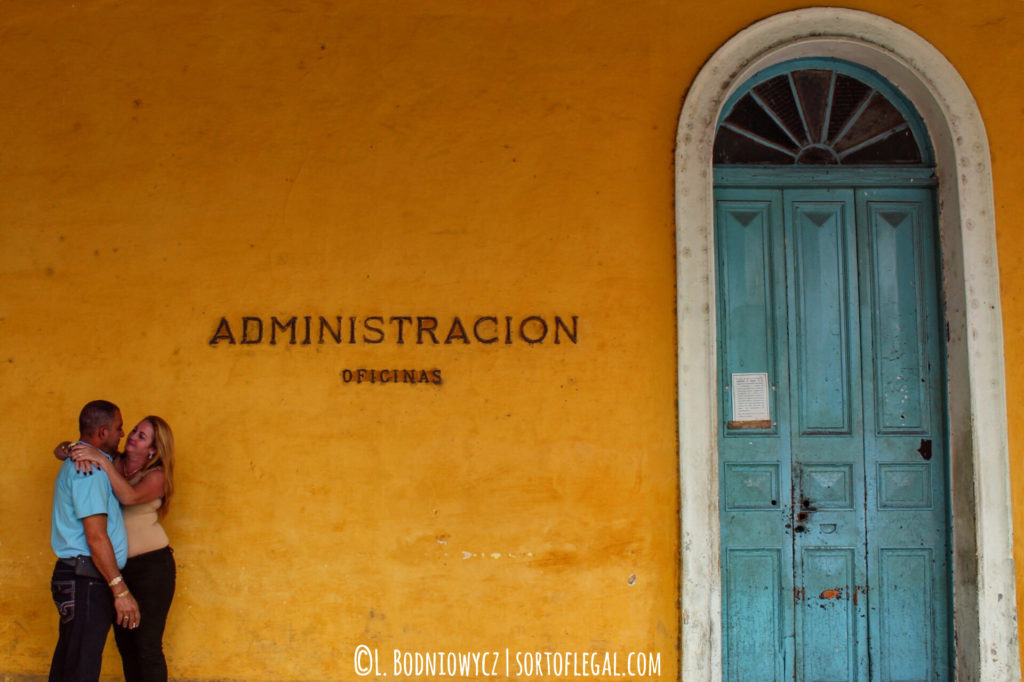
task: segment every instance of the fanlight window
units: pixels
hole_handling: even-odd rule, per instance
[[[714,163],[719,164],[838,165],[923,164],[922,153],[908,122],[893,103],[873,87],[849,75],[829,69],[803,69],[778,75],[756,85],[738,99],[719,126],[714,146]]]

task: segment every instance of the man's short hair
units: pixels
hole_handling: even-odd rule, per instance
[[[86,404],[82,409],[79,416],[79,423],[80,435],[85,436],[95,434],[100,428],[109,426],[114,420],[119,408],[114,404],[105,400],[95,400]]]

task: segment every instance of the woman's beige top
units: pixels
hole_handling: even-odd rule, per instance
[[[158,510],[163,502],[162,497],[149,502],[123,507],[123,514],[128,542],[128,558],[169,546],[169,539],[158,518]],[[133,485],[138,481],[132,481]]]

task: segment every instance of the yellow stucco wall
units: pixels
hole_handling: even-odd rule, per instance
[[[746,24],[795,5],[782,2],[580,2],[78,2],[4,4],[0,27],[0,409],[6,468],[0,483],[0,675],[41,675],[47,669],[58,622],[46,587],[53,559],[48,542],[54,442],[75,435],[77,411],[85,401],[102,396],[119,403],[129,424],[151,411],[170,420],[178,442],[177,498],[166,523],[179,564],[179,584],[165,642],[173,677],[195,679],[302,680],[351,679],[357,645],[392,651],[643,651],[660,655],[663,678],[677,675],[679,523],[675,396],[673,153],[680,103],[689,83],[713,50]],[[1016,152],[1022,111],[1024,3],[939,0],[924,4],[852,3],[910,27],[948,56],[976,95],[992,144],[1007,353],[1013,491],[1024,500],[1024,409],[1014,397],[1024,386],[1024,246],[1015,235],[1024,204],[1024,161]],[[319,316],[435,316],[442,326],[494,315],[502,332],[498,343],[397,343],[392,330],[383,343],[316,343]],[[210,343],[223,316],[240,338],[241,317],[313,318],[313,343],[249,344]],[[576,342],[504,343],[504,318],[578,318]],[[344,369],[441,369],[442,384],[346,384]],[[1016,507],[1018,565],[1024,566],[1024,506]],[[119,662],[111,643],[103,670],[116,676]]]

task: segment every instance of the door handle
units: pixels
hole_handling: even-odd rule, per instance
[[[921,456],[926,461],[931,459],[932,455],[932,439],[922,439],[920,442],[920,446],[917,451]]]

